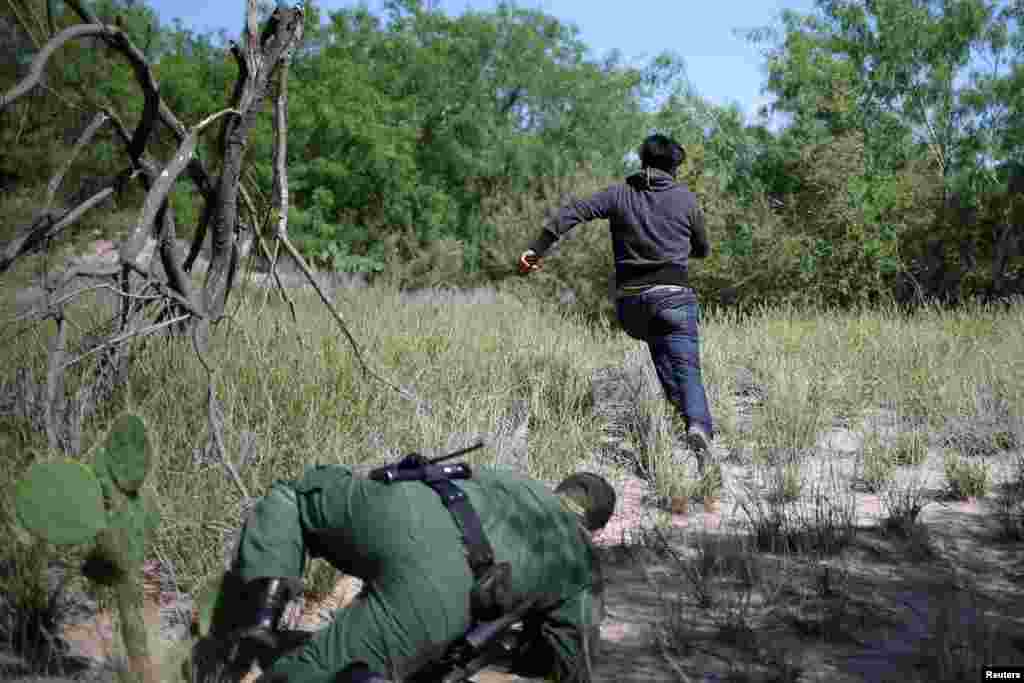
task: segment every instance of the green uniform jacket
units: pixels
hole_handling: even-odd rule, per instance
[[[330,682],[337,671],[358,660],[381,672],[399,679],[426,658],[438,654],[470,628],[470,592],[473,582],[460,529],[438,495],[422,482],[381,483],[357,476],[344,466],[322,466],[308,470],[300,482],[276,482],[268,495],[256,505],[243,530],[235,569],[242,581],[266,577],[302,577],[305,552],[327,560],[341,571],[365,581],[363,593],[351,606],[336,613],[333,622],[314,636],[302,649],[278,659],[268,674],[285,674],[290,683]],[[455,482],[466,493],[479,516],[497,561],[512,563],[512,593],[524,597],[542,594],[563,600],[540,621],[544,640],[555,655],[554,680],[589,683],[590,655],[596,643],[602,587],[598,560],[588,533],[554,493],[542,483],[508,471],[481,468],[469,479]]]

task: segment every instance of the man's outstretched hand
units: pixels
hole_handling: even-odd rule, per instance
[[[518,262],[518,270],[521,275],[526,275],[530,273],[541,269],[540,258],[531,248],[522,253]]]

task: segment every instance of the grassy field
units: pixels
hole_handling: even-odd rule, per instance
[[[515,401],[525,401],[529,412],[529,472],[551,482],[595,459],[602,446],[602,429],[592,410],[591,376],[612,365],[650,372],[642,347],[615,328],[593,325],[504,292],[472,297],[440,291],[411,300],[393,289],[338,290],[336,304],[375,369],[425,400],[415,403],[362,374],[340,330],[310,292],[295,292],[299,322],[293,325],[286,306],[256,290],[234,300],[232,316],[217,328],[205,362],[214,369],[226,453],[239,468],[246,493],[256,498],[276,479],[294,478],[313,463],[381,463],[409,450],[455,448],[497,431]],[[862,448],[860,482],[889,492],[897,470],[911,471],[922,448],[937,444],[950,454],[945,471],[953,493],[978,496],[993,489],[984,467],[988,456],[1020,448],[1024,440],[1024,306],[927,307],[909,315],[890,309],[843,312],[782,308],[758,310],[744,316],[726,312],[706,312],[701,335],[705,380],[726,462],[767,473],[763,500],[809,496],[801,475],[823,430],[881,407],[897,415],[906,428],[895,443]],[[154,554],[173,564],[181,589],[189,592],[220,570],[225,539],[238,525],[244,498],[211,451],[205,367],[187,339],[157,337],[135,344],[131,373],[109,405],[84,426],[80,458],[86,460],[120,410],[130,409],[145,417],[159,460],[150,485],[164,515]],[[657,493],[696,492],[697,474],[672,460],[672,432],[679,429],[663,400],[649,394],[637,401],[633,446]],[[0,381],[10,400],[20,401],[19,372],[43,373],[49,323],[27,329],[5,324],[0,355]],[[1,479],[12,482],[31,462],[63,456],[47,450],[45,438],[27,419],[0,416]],[[41,600],[29,572],[47,553],[20,541],[11,548],[21,570],[2,578],[4,592],[23,592],[25,604]],[[783,539],[789,553],[819,553],[819,545],[794,543],[767,502],[752,516],[767,526],[746,536]],[[14,311],[14,291],[31,283],[32,261],[4,277],[0,317],[7,321]],[[0,491],[0,532],[25,540],[13,523],[9,490]],[[1008,535],[1019,529],[1021,491],[1005,487]],[[757,390],[760,407],[748,421],[736,407],[736,397]],[[84,330],[104,316],[94,304],[69,312]],[[914,509],[913,498],[889,493],[896,519]],[[478,464],[494,461],[494,452],[486,449],[468,458]],[[69,373],[69,390],[75,389],[88,365]],[[756,543],[749,552],[768,553],[773,549]],[[706,474],[702,490],[717,490]]]

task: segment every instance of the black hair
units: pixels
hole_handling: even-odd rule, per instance
[[[585,514],[584,524],[591,531],[597,531],[604,527],[612,516],[616,500],[616,494],[614,488],[601,476],[587,472],[573,473],[559,484],[555,491],[571,498],[583,507]]]
[[[673,174],[685,160],[686,156],[683,147],[673,139],[661,134],[652,134],[645,139],[640,147],[639,154],[643,167],[652,167]]]

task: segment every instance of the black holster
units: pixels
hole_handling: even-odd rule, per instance
[[[471,610],[474,621],[491,621],[514,608],[511,586],[511,565],[507,562],[501,562],[490,565],[477,579],[471,591]]]

